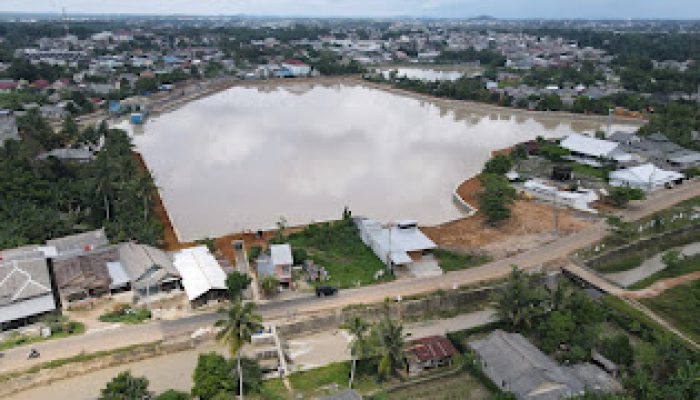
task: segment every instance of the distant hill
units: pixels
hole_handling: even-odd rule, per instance
[[[469,19],[469,20],[478,21],[491,21],[498,20],[498,18],[492,16],[484,15],[480,15],[482,16],[478,16],[470,18]]]

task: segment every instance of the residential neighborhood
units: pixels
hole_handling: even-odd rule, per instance
[[[0,4],[0,398],[11,400],[64,399],[207,400],[230,398],[261,400],[528,399],[693,400],[700,398],[700,178],[700,8],[608,2],[574,4],[433,2],[384,0],[362,4],[347,1],[209,2],[51,2]]]

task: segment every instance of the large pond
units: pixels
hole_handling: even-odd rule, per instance
[[[339,218],[345,205],[356,214],[384,220],[409,218],[426,225],[442,223],[463,216],[451,197],[453,190],[463,180],[477,174],[492,151],[538,136],[559,137],[575,132],[592,132],[605,127],[594,121],[573,119],[560,115],[525,114],[466,102],[423,100],[356,84],[341,83],[327,84],[292,83],[281,86],[269,84],[234,88],[188,104],[177,110],[150,120],[134,135],[135,143],[155,177],[164,202],[179,238],[186,241],[241,231],[272,228],[282,216],[292,225]],[[614,125],[613,129],[633,129]]]

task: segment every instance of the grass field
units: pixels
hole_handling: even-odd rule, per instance
[[[644,304],[659,314],[670,323],[690,336],[696,341],[700,343],[700,324],[697,319],[700,315],[700,280],[687,284],[678,286],[668,290],[656,297],[642,300]]]
[[[482,385],[468,372],[461,372],[450,376],[436,379],[432,381],[412,386],[386,393],[381,393],[370,398],[373,400],[398,400],[411,399],[434,400],[457,400],[466,399],[475,400],[490,399],[492,394]]]
[[[668,267],[628,287],[633,290],[636,290],[645,288],[660,280],[676,277],[695,272],[700,270],[700,255],[695,255],[686,258],[678,262],[678,264],[672,267]]]
[[[468,254],[459,253],[441,249],[435,249],[433,252],[434,256],[438,259],[440,266],[444,271],[454,271],[469,268],[483,264],[489,261],[488,257],[484,255]]]
[[[387,281],[393,279],[386,274],[378,280],[374,279],[376,272],[385,269],[385,265],[379,260],[369,247],[362,242],[353,221],[348,219],[333,222],[311,225],[300,232],[289,235],[288,240],[294,250],[303,249],[309,259],[313,260],[315,264],[322,266],[329,272],[330,279],[326,284],[344,288],[352,287]],[[295,262],[301,262],[298,258],[295,252]]]

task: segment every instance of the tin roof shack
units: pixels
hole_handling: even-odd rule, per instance
[[[175,267],[169,255],[162,251],[151,246],[138,244],[132,242],[128,242],[119,245],[118,249],[120,262],[129,278],[136,301],[163,292],[168,292],[172,290],[180,288],[181,275]]]
[[[118,246],[114,245],[93,250],[78,254],[58,256],[52,259],[52,267],[62,304],[67,305],[68,303],[92,297],[97,297],[110,292],[114,283],[107,264],[119,260]]]
[[[174,254],[174,260],[173,264],[182,278],[182,284],[193,308],[206,304],[211,300],[223,299],[227,298],[226,281],[227,276],[217,261],[206,246],[199,246],[182,250]]]
[[[427,370],[439,367],[451,365],[453,355],[457,353],[456,349],[450,341],[445,336],[430,336],[409,341],[403,352],[407,361],[408,375],[415,375]]]
[[[470,342],[469,346],[477,355],[484,373],[498,386],[504,391],[511,392],[520,400],[545,400],[558,399],[582,395],[587,391],[615,392],[621,390],[620,384],[604,371],[596,366],[588,363],[577,364],[570,367],[564,367],[559,365],[518,333],[508,333],[501,330],[496,330],[483,339]]]
[[[7,251],[0,262],[0,330],[12,329],[36,322],[38,318],[43,315],[57,310],[57,301],[53,292],[50,273],[46,260],[41,252],[22,252],[6,257]]]

